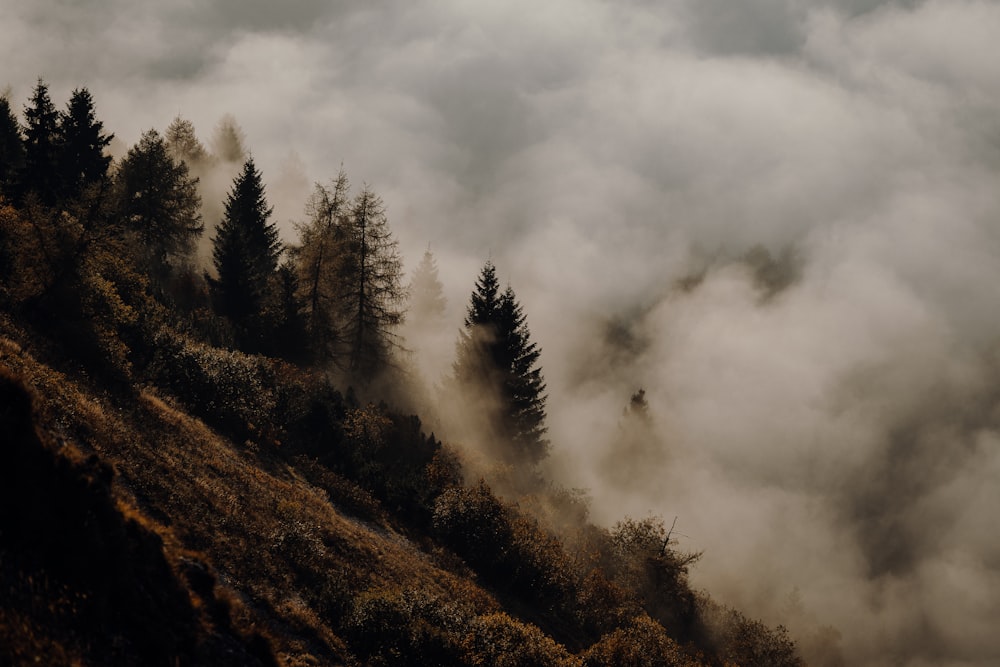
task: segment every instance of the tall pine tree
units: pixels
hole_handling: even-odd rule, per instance
[[[25,162],[24,145],[20,127],[7,98],[0,95],[0,195],[11,201],[18,201],[20,194],[20,181]]]
[[[421,332],[439,326],[444,316],[446,305],[446,301],[443,295],[443,286],[439,278],[438,268],[432,252],[428,248],[425,252],[421,261],[414,270],[409,287],[409,303],[408,324],[414,331]]]
[[[277,227],[268,221],[273,209],[267,204],[261,174],[250,157],[244,164],[242,171],[236,178],[225,204],[224,217],[217,229],[213,244],[213,263],[217,274],[216,278],[208,277],[213,303],[217,312],[230,319],[234,326],[240,346],[249,351],[261,351],[266,345],[268,332],[265,311],[282,248]]]
[[[59,127],[59,114],[52,102],[46,84],[39,78],[29,103],[24,110],[26,125],[24,134],[25,162],[23,185],[27,191],[34,192],[43,204],[52,206],[58,202],[60,194],[60,177],[58,166],[60,136]]]
[[[114,135],[103,135],[103,123],[96,118],[92,96],[86,88],[74,90],[66,110],[59,118],[59,138],[58,161],[61,195],[64,200],[77,199],[88,186],[101,182],[107,177],[111,156],[103,154]]]
[[[536,463],[547,455],[549,443],[545,437],[545,386],[538,363],[540,351],[531,340],[523,311],[510,285],[501,293],[493,263],[488,260],[477,280],[458,343],[454,374],[455,384],[472,409],[484,416],[490,446],[499,457],[512,462],[525,461]]]
[[[199,211],[202,202],[197,190],[198,180],[189,176],[186,164],[172,159],[168,153],[166,143],[156,130],[151,129],[142,135],[138,143],[130,149],[117,170],[117,182],[120,199],[120,209],[127,226],[137,237],[139,254],[150,277],[159,288],[164,286],[171,272],[191,257],[197,240],[204,228]]]

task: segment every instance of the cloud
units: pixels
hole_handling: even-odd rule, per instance
[[[45,77],[58,104],[77,86],[89,86],[106,127],[129,145],[148,127],[164,128],[178,113],[192,120],[204,139],[224,114],[234,114],[269,185],[287,236],[299,194],[344,166],[355,183],[368,182],[383,196],[410,271],[431,242],[445,285],[452,341],[481,263],[490,255],[524,306],[549,385],[553,473],[570,486],[589,485],[601,521],[652,511],[678,517],[686,547],[707,552],[693,574],[696,584],[773,622],[788,621],[807,645],[834,625],[846,664],[992,664],[1000,654],[992,624],[1000,597],[1000,543],[990,525],[1000,508],[995,480],[1000,470],[996,288],[999,281],[1000,75],[994,42],[1000,26],[996,4],[971,0],[883,1],[780,0],[605,3],[591,0],[485,5],[452,0],[364,3],[209,3],[176,5],[105,0],[81,8],[57,0],[15,0],[0,32],[0,54],[15,100],[26,100],[38,75]],[[633,484],[611,469],[622,408],[639,385],[645,387],[658,430],[655,447],[636,449],[644,475]],[[795,257],[793,277],[768,294],[758,275],[762,258]]]

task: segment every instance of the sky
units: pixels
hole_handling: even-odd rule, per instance
[[[691,579],[720,600],[791,629],[813,664],[886,665],[988,665],[1000,663],[1000,402],[1000,53],[1000,3],[967,0],[891,1],[867,0],[565,0],[489,3],[449,0],[296,1],[6,0],[0,10],[0,85],[19,109],[41,76],[60,107],[75,87],[86,86],[121,151],[151,127],[162,131],[177,114],[192,121],[205,143],[226,113],[241,126],[289,242],[312,183],[329,181],[343,165],[355,186],[367,183],[383,196],[409,272],[430,246],[445,284],[450,323],[430,360],[453,344],[474,279],[487,257],[517,293],[542,352],[553,451],[548,469],[562,484],[589,489],[594,519],[609,524],[625,515],[677,517],[682,548],[705,552]],[[644,387],[656,429],[642,446],[622,449],[622,411],[637,388]]]

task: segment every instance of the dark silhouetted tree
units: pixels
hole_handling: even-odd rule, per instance
[[[406,294],[402,284],[402,262],[394,239],[389,228],[383,200],[366,185],[353,201],[346,229],[342,269],[344,281],[339,301],[339,313],[342,324],[342,338],[346,349],[344,363],[353,378],[363,382],[371,379],[379,371],[390,365],[392,351],[400,346],[395,330],[404,320],[403,304]]]
[[[166,143],[156,130],[148,130],[129,151],[118,168],[117,179],[120,196],[120,209],[127,226],[137,237],[138,254],[149,275],[161,289],[173,271],[190,258],[194,251],[197,239],[204,229],[199,211],[201,203],[197,190],[197,179],[189,176],[187,166],[182,162],[175,162],[168,153]]]
[[[460,332],[454,369],[454,378],[461,395],[474,402],[474,407],[486,417],[489,433],[495,453],[507,460],[537,462],[547,455],[549,442],[545,439],[545,386],[538,363],[540,351],[531,340],[524,313],[511,287],[501,293],[493,262],[487,261],[477,281],[465,319],[465,330]]]
[[[23,184],[26,190],[36,193],[42,203],[52,206],[58,201],[60,192],[60,177],[58,168],[59,146],[59,115],[50,98],[47,85],[39,78],[29,104],[25,107],[24,114],[26,122],[24,135],[25,139],[25,166]]]
[[[346,237],[350,210],[349,193],[350,188],[346,173],[342,170],[329,187],[317,184],[306,205],[307,222],[298,226],[301,243],[292,252],[297,272],[300,298],[303,303],[310,349],[318,363],[330,362],[336,357],[340,341],[340,324],[338,320],[338,304],[345,280]]]
[[[274,304],[270,318],[273,324],[268,351],[275,355],[296,363],[303,363],[309,360],[309,350],[305,316],[299,296],[299,282],[294,263],[285,260],[279,267],[275,277]]]
[[[241,347],[251,351],[258,351],[264,347],[268,327],[264,316],[268,293],[272,285],[282,247],[276,226],[268,221],[273,209],[267,204],[261,175],[251,158],[244,163],[242,171],[236,178],[226,201],[224,215],[213,240],[213,263],[218,277],[208,278],[214,306],[218,313],[230,319],[236,328]]]
[[[58,160],[61,196],[65,199],[76,199],[81,195],[84,189],[107,178],[111,157],[103,152],[114,136],[103,134],[103,123],[96,118],[92,96],[86,88],[74,90],[67,106],[67,110],[59,116],[59,141]]]
[[[0,97],[0,195],[11,201],[19,200],[21,174],[25,164],[25,151],[20,126],[6,97]]]

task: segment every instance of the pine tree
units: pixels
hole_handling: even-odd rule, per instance
[[[364,382],[372,379],[377,372],[391,364],[391,352],[400,346],[395,329],[403,322],[405,291],[401,284],[402,262],[397,249],[397,244],[390,231],[382,199],[367,186],[354,198],[345,237],[346,243],[343,249],[347,253],[342,264],[344,283],[339,302],[344,344],[346,348],[345,363],[352,378]]]
[[[298,226],[300,243],[293,251],[299,286],[299,296],[303,303],[310,349],[318,363],[331,362],[337,354],[340,341],[340,327],[337,320],[338,302],[345,278],[346,236],[348,227],[350,186],[345,172],[342,168],[337,177],[328,188],[318,183],[306,206],[307,222]]]
[[[545,386],[538,363],[540,351],[531,340],[523,311],[510,285],[501,294],[494,264],[488,260],[477,280],[457,346],[454,380],[460,394],[468,399],[472,407],[485,415],[490,444],[498,455],[507,460],[537,462],[546,456],[549,442],[545,439]]]
[[[7,98],[0,96],[0,195],[11,201],[18,201],[20,194],[20,184],[21,174],[25,164],[25,151],[20,127]]]
[[[52,206],[59,200],[60,182],[58,167],[59,145],[59,115],[50,98],[47,85],[39,78],[29,104],[24,111],[26,126],[24,134],[25,166],[23,184],[26,190],[35,192],[42,203]]]
[[[440,325],[444,315],[446,306],[446,301],[443,295],[443,286],[439,278],[437,265],[433,255],[428,248],[413,273],[409,288],[409,316],[410,326],[417,330],[424,330]]]
[[[242,171],[236,178],[226,201],[223,219],[219,225],[213,243],[213,262],[218,278],[208,278],[213,301],[217,312],[231,320],[244,349],[257,352],[264,347],[268,329],[264,316],[265,307],[282,249],[277,227],[268,221],[273,209],[267,204],[261,175],[251,158],[244,163]]]
[[[189,177],[187,166],[182,162],[176,162],[169,156],[165,142],[156,130],[151,129],[142,135],[139,142],[130,149],[117,171],[117,181],[121,213],[128,227],[137,237],[140,257],[154,283],[162,288],[170,273],[193,254],[196,242],[204,228],[199,211],[202,202],[197,191],[198,179]]]
[[[61,179],[60,189],[62,197],[66,200],[78,198],[88,186],[103,181],[107,176],[111,158],[103,152],[114,136],[103,134],[103,123],[96,119],[92,95],[86,88],[74,90],[66,110],[59,118],[59,139],[58,162]]]

